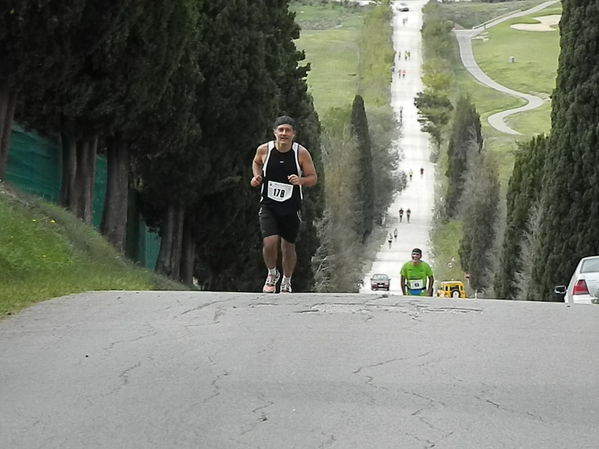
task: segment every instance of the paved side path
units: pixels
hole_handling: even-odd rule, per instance
[[[494,114],[488,117],[488,121],[491,126],[501,132],[514,135],[521,134],[509,127],[505,122],[505,118],[514,114],[534,109],[539,107],[543,104],[543,100],[536,96],[516,91],[500,84],[493,80],[480,69],[473,55],[471,39],[487,29],[512,18],[527,15],[544,9],[556,3],[559,0],[550,0],[525,11],[521,11],[510,15],[499,18],[469,30],[454,30],[459,46],[461,59],[465,68],[478,80],[482,83],[500,92],[521,98],[528,102],[526,105]]]

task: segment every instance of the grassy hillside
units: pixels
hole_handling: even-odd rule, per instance
[[[0,317],[14,313],[27,306],[44,299],[92,290],[115,290],[184,289],[185,287],[134,265],[116,252],[93,228],[85,225],[64,209],[31,196],[19,193],[0,183],[0,219],[2,223],[0,237]]]

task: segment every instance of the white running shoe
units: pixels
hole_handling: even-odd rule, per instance
[[[280,289],[280,293],[292,293],[291,283],[290,280],[286,280],[284,279],[281,284]]]
[[[276,289],[276,284],[280,278],[280,274],[277,269],[277,271],[274,275],[269,273],[267,276],[265,283],[263,287],[263,293],[274,293]]]

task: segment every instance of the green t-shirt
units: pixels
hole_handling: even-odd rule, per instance
[[[401,269],[400,274],[406,279],[407,295],[417,295],[424,296],[427,292],[426,286],[428,277],[433,275],[431,267],[427,263],[422,261],[417,264],[415,264],[410,261],[405,263]]]

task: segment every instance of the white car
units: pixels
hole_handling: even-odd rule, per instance
[[[569,303],[592,304],[599,304],[599,256],[589,256],[581,259],[578,264],[574,273],[567,287],[558,285],[555,289],[555,293],[564,295],[564,302]]]

